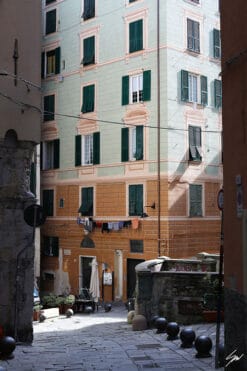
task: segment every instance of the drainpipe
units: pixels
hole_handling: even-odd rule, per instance
[[[161,252],[160,246],[161,244],[161,226],[160,215],[161,203],[160,176],[160,4],[159,0],[157,0],[157,194],[158,200],[157,204],[158,208],[158,230],[157,234],[158,240],[157,238],[158,246],[158,257],[160,256]]]

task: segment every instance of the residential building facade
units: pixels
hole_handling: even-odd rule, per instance
[[[135,285],[135,265],[141,261],[163,255],[175,258],[191,257],[202,251],[212,253],[219,252],[220,228],[220,215],[217,205],[217,193],[222,183],[221,138],[220,22],[218,4],[215,0],[170,0],[166,1],[128,0],[101,2],[97,0],[47,1],[43,1],[43,50],[42,54],[43,110],[41,168],[41,195],[48,218],[42,230],[42,288],[45,292],[54,291],[59,294],[69,291],[77,294],[81,288],[89,286],[92,257],[96,257],[102,274],[101,291],[104,300],[126,299],[133,296]]]
[[[26,209],[36,202],[35,196],[31,191],[30,175],[36,146],[40,141],[41,101],[40,55],[41,51],[41,5],[39,0],[34,1],[10,2],[0,2],[0,40],[2,47],[0,58],[0,78],[1,82],[0,95],[0,115],[1,119],[0,130],[0,234],[1,241],[0,248],[0,328],[6,336],[13,336],[16,341],[31,342],[33,337],[32,319],[33,303],[34,271],[34,228],[27,224],[24,217]]]
[[[239,358],[227,367],[231,370],[237,369],[242,370],[247,369],[246,356],[247,347],[246,343],[247,335],[246,312],[247,279],[246,252],[247,247],[246,242],[247,231],[246,216],[246,193],[247,183],[246,160],[246,139],[245,135],[247,124],[245,112],[246,108],[245,92],[247,85],[245,76],[246,72],[246,41],[247,29],[244,15],[247,5],[245,1],[239,1],[236,7],[228,0],[222,1],[221,8],[222,17],[221,21],[222,31],[222,69],[223,103],[223,122],[224,128],[223,135],[224,181],[224,272],[225,298],[225,350],[227,355],[232,353]]]

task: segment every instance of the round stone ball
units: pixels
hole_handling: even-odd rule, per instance
[[[44,322],[46,320],[46,316],[42,313],[41,313],[39,318],[39,322]]]
[[[201,335],[197,337],[195,341],[195,349],[196,349],[198,353],[197,353],[196,357],[200,358],[209,357],[211,356],[210,351],[212,348],[212,342],[211,338],[205,335]]]
[[[87,305],[86,307],[85,305],[84,312],[84,313],[89,314],[90,314],[94,311],[93,310],[92,306]]]
[[[66,314],[65,312],[67,318],[71,318],[69,317],[73,316],[74,313],[72,309],[70,308],[66,310]]]
[[[167,321],[165,317],[158,317],[155,321],[155,328],[157,329],[157,333],[162,333],[166,331],[167,325]]]
[[[4,337],[0,339],[0,353],[4,355],[9,355],[15,350],[16,344],[15,339],[9,336],[4,336]]]
[[[157,315],[152,315],[150,319],[150,325],[151,327],[155,327],[155,324],[156,320],[160,317]]]
[[[173,340],[177,339],[177,335],[178,335],[180,329],[178,324],[175,322],[170,322],[167,324],[166,331],[168,335],[167,340]]]
[[[132,324],[133,319],[135,315],[135,311],[133,310],[131,311],[129,311],[127,317],[127,322],[130,324]]]
[[[112,308],[112,305],[110,303],[106,303],[104,306],[105,313],[106,312],[110,312]]]
[[[180,338],[182,343],[181,342],[181,347],[186,348],[191,348],[193,345],[194,340],[195,342],[195,336],[196,338],[195,331],[191,328],[185,328],[181,330],[180,334]]]
[[[147,328],[147,321],[145,317],[146,316],[140,315],[135,315],[132,321],[132,330],[135,331],[139,331],[146,330]]]

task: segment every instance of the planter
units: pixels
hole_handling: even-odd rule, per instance
[[[215,310],[206,310],[208,311],[203,311],[203,313],[202,313],[204,321],[209,323],[216,322],[217,322],[217,311]],[[221,311],[221,314],[220,319],[221,317],[221,322],[224,322],[224,311]]]
[[[40,315],[40,311],[33,311],[33,321],[39,321]]]
[[[60,316],[62,314],[66,314],[66,311],[74,306],[71,304],[60,304],[59,307],[59,312]]]

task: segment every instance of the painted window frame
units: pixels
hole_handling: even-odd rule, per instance
[[[45,11],[45,24],[44,35],[47,36],[48,36],[57,32],[58,16],[58,12],[57,8],[53,8]],[[50,22],[53,20],[49,19],[48,19],[50,15],[51,18],[51,14],[54,13],[55,11],[55,20],[52,29],[52,25]]]
[[[44,211],[47,217],[53,217],[54,215],[55,202],[54,204],[55,196],[55,194],[54,189],[43,189],[42,194],[42,205],[44,209]]]
[[[188,197],[189,203],[189,216],[190,218],[194,218],[198,217],[200,218],[204,216],[204,185],[199,183],[190,183],[188,189],[188,193],[189,193]],[[192,198],[192,189],[194,189],[194,191],[197,187],[197,193],[196,198],[194,201]],[[195,211],[195,208],[198,206],[198,211]],[[200,198],[198,197],[199,193],[200,193]],[[200,188],[200,192],[199,191]]]
[[[187,50],[191,52],[199,54],[200,52],[200,41],[201,35],[200,26],[200,22],[196,20],[192,19],[188,17],[187,20]]]
[[[83,216],[88,216],[92,217],[94,215],[95,199],[95,191],[94,186],[90,186],[84,187],[83,185],[80,190],[80,206],[78,212]],[[85,196],[85,201],[84,199]]]
[[[60,74],[61,70],[61,47],[59,46],[53,46],[55,47],[48,48],[43,51],[41,57],[41,75],[42,79],[56,76],[56,75]]]
[[[188,129],[188,133],[189,153],[189,161],[192,162],[197,162],[197,163],[202,161],[202,131],[201,127],[197,125],[189,124]]]
[[[208,86],[207,77],[202,75],[199,75],[195,73],[189,71],[183,70],[181,70],[181,101],[200,104],[200,105],[205,106],[208,104]],[[196,94],[194,90],[192,89],[196,87]],[[195,83],[193,84],[196,80],[196,85]]]
[[[148,8],[144,8],[146,9],[138,10],[130,14],[125,17],[125,22],[126,32],[125,30],[126,38],[126,56],[127,58],[133,56],[141,54],[145,54],[146,50],[148,46],[148,30],[147,26],[148,20]],[[141,21],[142,19],[142,49],[136,51],[130,52],[130,24],[133,24],[134,22]]]
[[[43,96],[43,108],[44,114],[43,112],[43,122],[55,121],[55,113],[56,97],[54,93],[52,94],[47,94]],[[48,112],[49,113],[44,113],[46,112]]]
[[[133,126],[122,128],[121,131],[121,161],[123,162],[134,161],[139,161],[144,159],[144,126],[142,125],[135,125],[137,126]]]
[[[43,255],[49,257],[59,257],[59,237],[55,236],[43,236],[43,247],[42,252],[43,250]]]
[[[98,131],[96,132],[90,133],[82,135],[76,135],[75,140],[75,166],[89,166],[96,165],[100,164],[100,132]],[[85,141],[84,137],[91,137],[92,135],[92,149],[90,146],[89,150],[92,150],[92,161],[86,163],[85,158]],[[88,154],[87,152],[87,156],[88,158]]]
[[[84,22],[89,21],[93,19],[95,19],[96,15],[96,0],[82,0],[81,3],[81,18],[83,21]],[[86,1],[91,1],[95,4],[93,4],[94,12],[93,10],[93,15],[89,16],[86,17],[86,20],[84,16],[85,2],[88,2]]]
[[[141,104],[147,101],[151,101],[151,70],[146,70],[141,73],[138,73],[122,76],[122,105],[135,104]],[[135,78],[139,78],[138,88],[141,84],[142,86],[142,90],[140,90],[136,91],[136,97],[137,97],[136,101],[137,102],[133,101],[133,82]]]
[[[140,183],[136,184],[129,184],[128,187],[128,215],[131,216],[140,216],[143,214],[144,204],[144,184]],[[141,194],[136,194],[139,192],[141,192]],[[138,206],[137,203],[140,202],[140,203]],[[134,199],[132,198],[133,196],[134,194]],[[132,202],[132,206],[131,204]]]
[[[59,165],[60,153],[60,141],[59,139],[55,139],[53,140],[45,141],[41,142],[41,170],[47,170],[58,169],[60,164]]]

